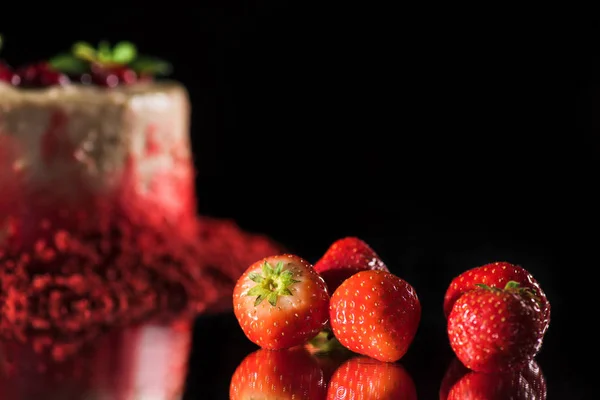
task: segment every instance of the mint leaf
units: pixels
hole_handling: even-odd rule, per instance
[[[112,50],[109,42],[105,41],[101,41],[99,44],[97,51],[97,57],[99,62],[103,64],[108,63],[112,61]]]
[[[78,74],[83,73],[87,71],[87,65],[84,60],[79,59],[74,56],[70,54],[60,54],[49,60],[50,66],[54,69],[61,72],[69,74]]]
[[[137,50],[134,44],[130,42],[122,41],[115,45],[112,51],[112,61],[116,63],[125,65],[130,63],[136,59],[137,55]]]
[[[162,76],[169,75],[172,71],[172,66],[167,62],[163,60],[157,58],[145,57],[140,57],[130,64],[132,69],[141,74],[147,74],[151,75]]]
[[[97,56],[96,51],[93,46],[86,42],[78,42],[73,45],[72,50],[72,54],[77,58],[90,62],[94,62],[97,60]]]

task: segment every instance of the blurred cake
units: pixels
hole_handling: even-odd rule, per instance
[[[10,191],[0,202],[0,246],[9,234],[31,245],[31,234],[40,222],[65,224],[76,223],[80,230],[82,221],[95,229],[117,215],[149,224],[169,223],[178,225],[195,217],[194,174],[189,138],[189,120],[190,108],[186,90],[182,85],[172,82],[155,82],[148,79],[137,80],[139,73],[132,69],[110,65],[81,75],[77,80],[52,69],[51,63],[41,63],[19,69],[11,75],[5,72],[5,84],[0,83],[0,187]]]
[[[190,106],[186,89],[180,83],[154,79],[168,67],[160,60],[140,57],[132,44],[123,42],[112,47],[102,43],[97,49],[83,42],[74,46],[72,54],[61,55],[51,60],[14,69],[0,62],[0,191],[0,339],[0,354],[15,354],[15,348],[23,348],[23,354],[33,351],[42,360],[51,359],[59,362],[73,357],[85,344],[97,339],[100,334],[117,329],[127,332],[149,326],[188,326],[197,313],[230,307],[230,296],[236,279],[246,267],[256,260],[280,251],[278,246],[265,237],[244,232],[233,223],[197,215],[194,182],[195,178],[189,131]],[[18,371],[14,365],[7,370]]]

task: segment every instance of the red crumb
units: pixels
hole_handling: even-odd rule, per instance
[[[31,344],[36,352],[50,354],[56,359],[66,358],[84,344],[110,328],[145,322],[168,323],[181,318],[192,318],[199,313],[222,306],[224,299],[229,300],[236,281],[246,267],[256,260],[281,251],[276,244],[264,237],[245,233],[233,222],[201,217],[189,221],[187,226],[163,224],[160,228],[137,224],[126,218],[121,218],[104,229],[65,230],[61,223],[41,221],[34,233],[29,232],[31,246],[8,243],[0,254],[0,304],[2,311],[0,322],[0,334],[3,338]]]

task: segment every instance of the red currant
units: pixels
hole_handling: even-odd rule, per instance
[[[16,74],[20,79],[20,85],[27,87],[45,87],[68,84],[70,80],[67,75],[53,69],[46,63],[44,62],[26,66],[17,70]]]
[[[133,70],[123,66],[113,67],[94,66],[92,69],[91,79],[94,84],[106,87],[115,87],[119,85],[129,85],[138,81],[137,73]]]
[[[12,78],[14,74],[12,70],[9,66],[4,63],[0,62],[0,81],[7,82],[11,82]]]
[[[0,82],[6,82],[13,85],[13,86],[17,86],[19,85],[21,80],[19,75],[16,74],[10,66],[2,62],[0,62]]]

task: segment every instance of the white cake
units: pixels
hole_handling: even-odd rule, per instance
[[[190,109],[186,90],[179,83],[144,83],[107,89],[102,87],[78,85],[55,86],[47,88],[23,89],[0,83],[0,186],[5,193],[0,203],[0,229],[6,237],[8,231],[28,232],[28,224],[46,218],[52,221],[62,212],[84,212],[89,218],[106,218],[106,212],[118,211],[132,218],[146,218],[149,214],[173,223],[191,218],[196,212],[194,193],[194,172],[189,137],[189,117]],[[17,225],[9,227],[9,222]]]

